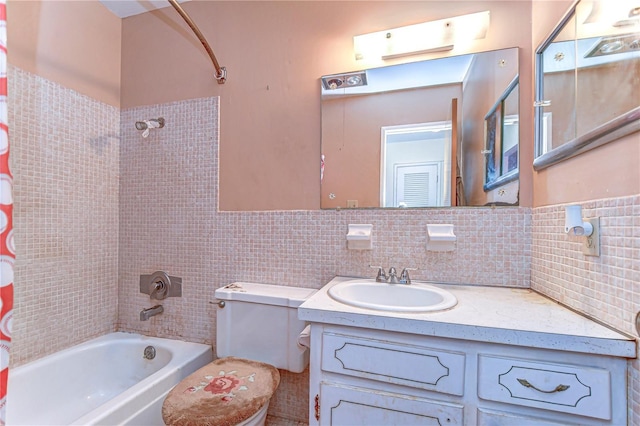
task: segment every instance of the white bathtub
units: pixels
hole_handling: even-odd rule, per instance
[[[162,425],[161,410],[163,399],[170,390],[185,377],[213,359],[211,346],[167,339],[147,337],[128,333],[112,333],[10,370],[6,411],[8,425],[121,425]],[[143,353],[146,346],[156,347],[156,357],[151,360],[145,359]]]

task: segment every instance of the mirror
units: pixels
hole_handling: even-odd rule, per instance
[[[518,112],[519,100],[519,76],[516,76],[496,103],[485,117],[486,136],[485,140],[487,144],[485,152],[487,156],[484,191],[489,191],[514,180],[518,177],[518,153],[519,131],[519,116]]]
[[[493,51],[415,62],[355,72],[328,75],[321,78],[322,102],[322,163],[321,208],[371,208],[386,207],[401,208],[457,206],[517,205],[518,197],[518,48]],[[493,152],[499,152],[498,174],[488,174],[485,115],[500,103],[500,134],[506,136],[498,141]]]
[[[640,130],[640,64],[640,0],[600,1],[581,0],[576,2],[551,34],[536,51],[536,86],[535,121],[536,158],[534,162],[534,170],[541,169],[634,132]]]

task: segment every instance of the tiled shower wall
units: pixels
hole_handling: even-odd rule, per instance
[[[601,257],[590,257],[582,255],[581,246],[584,238],[567,236],[564,232],[564,204],[533,209],[532,231],[533,235],[531,284],[532,288],[560,302],[633,336],[638,336],[635,327],[635,315],[640,309],[640,195],[629,197],[597,200],[581,203],[584,218],[600,217]],[[640,425],[640,363],[635,360],[630,371],[629,380],[630,419],[629,424]]]
[[[14,67],[8,66],[8,100],[14,204],[14,224],[16,252],[14,309],[11,356],[11,365],[19,365],[65,348],[88,339],[114,330],[117,316],[118,226],[119,109],[104,104]]]
[[[121,113],[122,124],[120,205],[119,290],[118,328],[122,330],[209,343],[215,342],[215,318],[214,289],[235,281],[246,281],[318,288],[337,275],[376,276],[370,265],[420,268],[411,275],[417,279],[505,286],[529,287],[530,265],[530,208],[485,208],[381,211],[377,210],[235,212],[217,212],[218,98],[205,98],[182,102],[128,109]],[[139,275],[161,270],[183,278],[183,297],[163,300],[164,314],[143,322],[139,321],[139,311],[155,303],[139,291]],[[308,375],[286,373],[270,409],[270,414],[305,421],[307,417]],[[456,250],[450,253],[426,252],[426,223],[453,223],[458,240]],[[374,249],[370,251],[348,251],[345,237],[348,223],[373,223]],[[134,121],[160,117],[166,120],[165,128],[154,130],[146,140],[134,126]]]

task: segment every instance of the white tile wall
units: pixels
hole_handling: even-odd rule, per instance
[[[8,72],[8,97],[12,171],[14,175],[14,227],[16,248],[14,308],[11,365],[18,365],[114,330],[117,315],[118,225],[119,110],[9,65]]]
[[[582,254],[581,247],[584,237],[567,236],[564,232],[564,204],[533,209],[532,281],[531,287],[572,308],[633,336],[638,335],[635,329],[635,315],[640,309],[640,195],[628,197],[596,200],[581,203],[584,218],[600,217],[601,257],[589,257]],[[635,359],[629,373],[629,424],[640,425],[640,363]]]

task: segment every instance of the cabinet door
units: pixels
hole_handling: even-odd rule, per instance
[[[426,347],[372,339],[368,339],[331,333],[324,333],[322,347],[322,369],[326,371],[378,381],[462,396],[464,389],[465,354],[457,352],[438,350]]]
[[[326,383],[321,383],[320,400],[320,416],[319,421],[320,425],[350,426],[397,425],[407,426],[416,425],[424,426],[431,425],[463,425],[463,409],[461,405],[412,397],[360,388]]]
[[[514,413],[503,412],[479,408],[477,415],[477,425],[480,426],[566,426],[577,425],[577,423],[569,423],[563,420],[562,422],[557,422],[539,418],[521,415]]]

